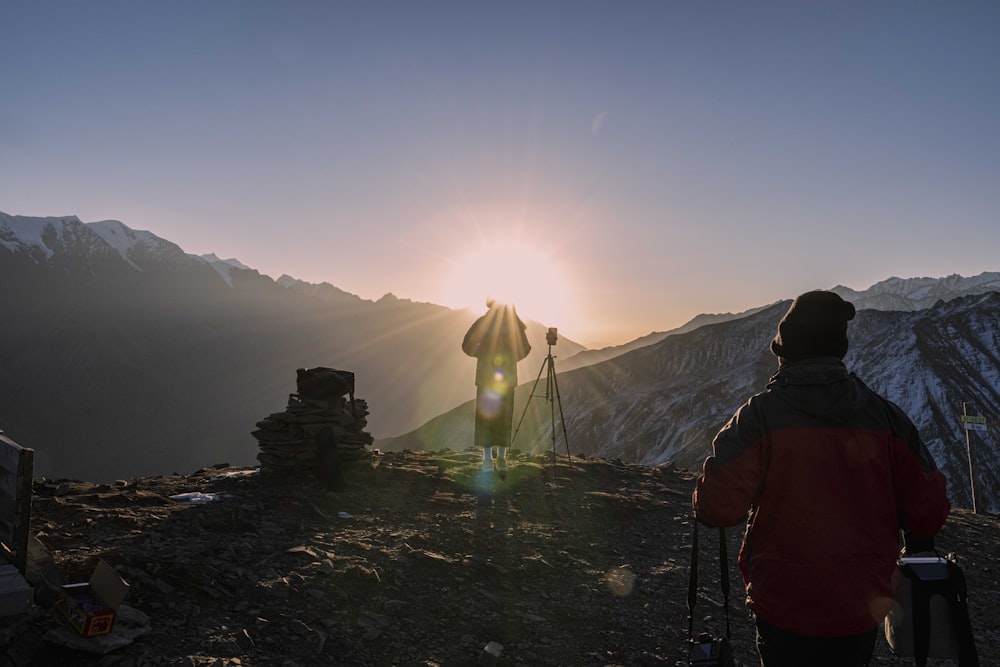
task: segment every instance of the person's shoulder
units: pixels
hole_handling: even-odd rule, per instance
[[[482,315],[476,318],[470,326],[469,330],[470,332],[478,329],[482,327],[485,321],[486,321],[487,315]]]
[[[903,408],[895,402],[867,385],[859,378],[852,374],[852,378],[858,387],[859,397],[867,400],[884,414],[894,431],[903,431],[914,427],[913,421]]]
[[[767,387],[750,395],[745,401],[745,405],[756,405],[754,406],[766,405],[776,400],[776,395],[771,385],[768,385]]]
[[[745,416],[750,413],[755,413],[762,414],[771,408],[774,404],[775,398],[769,390],[765,390],[751,395],[736,409],[735,416]]]

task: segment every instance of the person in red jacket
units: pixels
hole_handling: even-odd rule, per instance
[[[900,408],[869,388],[842,363],[848,349],[847,322],[855,317],[855,307],[832,292],[816,291],[797,296],[787,311],[770,346],[780,365],[763,392],[752,396],[718,432],[691,499],[698,521],[713,527],[733,526],[748,521],[739,557],[748,603],[756,621],[758,651],[762,667],[817,666],[855,667],[869,664],[878,628],[889,609],[901,531],[910,539],[931,542],[951,511],[943,478],[913,424]]]
[[[488,311],[474,322],[463,339],[462,348],[466,354],[477,358],[476,380],[477,392],[474,440],[476,446],[483,448],[482,470],[492,472],[494,467],[503,473],[506,469],[506,453],[511,441],[514,395],[517,384],[517,363],[528,355],[531,349],[526,334],[526,325],[518,316],[513,305],[498,303],[492,299],[486,299]]]

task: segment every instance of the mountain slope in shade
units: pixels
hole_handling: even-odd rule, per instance
[[[171,242],[113,221],[82,223],[76,217],[30,218],[0,214],[0,305],[4,323],[0,330],[0,428],[36,451],[36,468],[39,475],[82,477],[106,482],[125,477],[195,469],[207,460],[254,463],[258,445],[250,434],[258,420],[285,408],[299,367],[329,366],[356,372],[358,393],[372,407],[367,430],[376,437],[405,432],[474,396],[474,360],[461,353],[461,338],[477,314],[386,296],[373,303],[327,285],[314,286],[287,278],[277,282],[233,260],[192,256]],[[545,355],[544,326],[532,321],[528,334],[535,348],[526,363],[540,365]],[[563,339],[567,351],[581,347]]]
[[[762,390],[778,364],[768,348],[779,320],[791,302],[785,301],[740,319],[702,327],[589,367],[556,374],[559,401],[546,399],[544,388],[532,394],[532,386],[519,386],[514,422],[521,424],[513,445],[526,451],[551,451],[587,455],[652,465],[671,461],[686,469],[697,469],[709,452],[713,435],[752,394]],[[973,455],[978,471],[979,508],[1000,509],[1000,463],[996,443],[1000,403],[1000,292],[990,292],[939,303],[924,310],[900,312],[861,310],[849,328],[851,346],[845,361],[848,368],[910,415],[948,480],[954,504],[970,508],[971,498],[965,436],[960,420],[965,402],[972,412],[988,417],[993,430],[973,435]],[[474,415],[471,401],[404,436],[375,443],[385,449],[459,447],[470,440]]]

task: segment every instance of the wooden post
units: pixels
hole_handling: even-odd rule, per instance
[[[970,485],[972,497],[972,508],[974,513],[979,514],[977,498],[976,477],[977,477],[972,450],[972,445],[971,430],[963,420],[963,427],[965,431],[967,448],[967,454],[969,465],[969,469]],[[969,415],[967,402],[963,402],[963,417],[968,417]]]

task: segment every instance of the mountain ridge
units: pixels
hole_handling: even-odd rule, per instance
[[[136,475],[191,470],[212,459],[251,465],[258,451],[251,434],[257,421],[282,408],[295,388],[296,368],[331,366],[356,372],[359,396],[373,398],[368,427],[375,436],[405,432],[461,402],[473,391],[475,360],[460,353],[461,338],[477,314],[385,296],[373,303],[328,286],[299,283],[283,286],[254,270],[185,253],[178,245],[143,232],[129,233],[116,222],[99,225],[111,243],[77,218],[27,218],[0,214],[0,284],[15,286],[0,292],[0,310],[9,324],[0,329],[0,349],[18,351],[0,358],[0,428],[36,451],[38,474],[82,477],[107,482]],[[544,358],[544,325],[529,321],[529,336],[535,348],[525,362],[539,366]],[[568,351],[583,348],[566,338],[560,344]]]
[[[473,360],[458,353],[459,342],[475,314],[397,298],[390,293],[373,303],[326,283],[315,285],[284,275],[275,281],[233,259],[189,255],[174,243],[115,221],[83,223],[76,217],[28,218],[0,213],[0,281],[18,288],[1,294],[0,305],[12,324],[0,331],[0,344],[20,354],[0,361],[6,384],[0,387],[0,427],[38,451],[39,474],[72,475],[101,480],[193,468],[211,459],[250,465],[256,455],[252,424],[283,407],[297,368],[324,365],[356,371],[359,395],[369,400],[376,447],[463,448],[470,444]],[[697,465],[712,432],[749,393],[759,389],[775,363],[765,348],[786,301],[734,314],[699,315],[681,328],[641,338],[619,347],[589,352],[564,337],[555,349],[573,449],[654,464],[669,458],[687,466]],[[956,332],[944,317],[909,316],[973,295],[996,294],[1000,273],[985,273],[972,277],[887,279],[864,291],[833,288],[861,305],[858,322],[885,353],[887,339],[909,355],[892,373],[902,381],[880,380],[877,360],[858,357],[860,372],[868,373],[924,420],[931,441],[943,443],[956,398],[976,375],[965,399],[995,412],[995,379],[981,366],[995,363],[997,340],[967,335],[988,326],[963,319],[961,344],[942,347],[963,373],[934,358],[934,350]],[[528,329],[535,350],[523,363],[517,415],[527,417],[516,444],[530,451],[551,446],[546,405],[527,395],[539,386],[531,371],[544,367],[544,326],[533,322]],[[684,396],[684,386],[665,389],[656,384],[670,373],[703,375],[711,355],[731,363],[711,366],[716,376],[697,377],[698,395]],[[994,498],[996,458],[987,454],[984,471]],[[953,478],[961,476],[961,459],[949,453],[946,463]],[[914,371],[934,364],[933,382]],[[920,392],[906,379],[920,378]],[[587,442],[602,433],[605,443]],[[955,482],[957,498],[967,493]]]
[[[782,301],[744,318],[710,324],[594,365],[558,374],[559,401],[536,395],[532,387],[519,386],[515,408],[516,422],[525,424],[514,437],[514,445],[530,452],[556,450],[654,465],[670,461],[683,468],[697,470],[709,452],[712,438],[734,411],[752,395],[762,390],[778,365],[768,346],[790,301]],[[877,391],[902,407],[919,429],[933,456],[949,478],[949,493],[959,506],[972,507],[968,465],[960,417],[965,402],[982,415],[988,415],[992,430],[975,439],[973,456],[978,468],[977,486],[987,512],[1000,509],[1000,463],[992,448],[1000,414],[1000,291],[937,302],[926,310],[898,311],[860,310],[849,328],[850,348],[845,359],[846,366]],[[460,449],[472,439],[473,406],[471,402],[438,417],[416,431],[391,439],[377,440],[375,446],[391,450],[425,448],[424,443]]]

